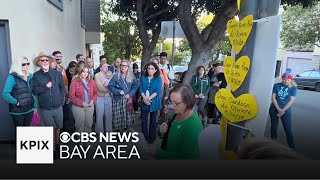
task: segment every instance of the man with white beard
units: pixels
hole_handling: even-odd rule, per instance
[[[34,60],[34,65],[40,67],[41,69],[34,73],[33,79],[32,84],[33,82],[32,92],[38,99],[39,112],[45,126],[49,126],[54,128],[54,135],[53,133],[54,140],[54,150],[58,144],[59,140],[60,130],[63,126],[63,111],[62,106],[64,103],[66,91],[62,76],[59,71],[53,70],[49,67],[49,63],[53,61],[52,57],[47,55],[44,53],[40,53]]]

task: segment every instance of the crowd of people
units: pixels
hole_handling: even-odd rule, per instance
[[[100,56],[100,66],[95,70],[93,60],[89,57],[84,58],[82,54],[76,55],[76,61],[71,61],[66,69],[61,65],[63,58],[61,51],[55,51],[50,55],[41,52],[33,61],[34,65],[41,69],[32,74],[29,70],[31,61],[26,57],[19,57],[12,64],[2,95],[9,104],[9,110],[15,126],[30,126],[33,114],[38,113],[44,125],[54,127],[54,135],[55,147],[58,147],[60,131],[72,132],[109,132],[113,131],[124,132],[134,124],[136,115],[140,108],[141,127],[143,135],[148,143],[153,144],[158,135],[163,138],[161,148],[151,149],[149,153],[157,158],[172,159],[181,158],[195,159],[199,158],[198,137],[202,130],[206,127],[207,123],[219,124],[221,115],[214,103],[214,97],[218,90],[227,86],[223,71],[223,64],[219,62],[212,65],[208,72],[204,66],[199,66],[189,85],[182,84],[172,87],[172,82],[174,78],[174,71],[172,66],[168,63],[167,54],[163,52],[144,66],[140,72],[137,64],[131,65],[130,61],[116,57],[110,66],[105,56]],[[277,84],[274,88],[273,99],[270,111],[272,122],[272,138],[276,138],[277,118],[282,117],[288,138],[289,146],[294,147],[290,123],[290,107],[293,103],[296,92],[291,82],[292,78],[286,73],[282,84]],[[174,116],[168,121],[160,122],[159,117],[166,116],[168,108],[172,110]],[[286,99],[277,92],[287,87],[291,88],[290,92],[286,91]]]

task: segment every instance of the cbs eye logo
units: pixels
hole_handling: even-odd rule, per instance
[[[60,134],[60,141],[63,143],[68,143],[70,141],[74,143],[84,142],[88,142],[95,143],[97,140],[96,133],[94,132],[89,133],[85,132],[75,132],[70,135],[68,132],[64,132]]]
[[[68,143],[70,141],[71,137],[69,133],[68,132],[64,132],[60,134],[60,141],[63,143]]]

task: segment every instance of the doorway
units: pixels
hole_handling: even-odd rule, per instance
[[[0,71],[0,90],[1,94],[0,103],[0,142],[5,142],[14,141],[15,139],[15,130],[13,122],[9,113],[8,112],[9,109],[8,104],[2,97],[3,88],[7,78],[9,71],[9,64],[11,64],[11,52],[10,48],[9,27],[9,22],[6,20],[0,20],[0,58],[1,62]]]

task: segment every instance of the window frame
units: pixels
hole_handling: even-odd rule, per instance
[[[300,75],[299,73],[300,77],[309,77],[312,71],[304,71],[306,72],[302,72]],[[308,76],[302,76],[303,73],[309,73]]]
[[[318,71],[312,71],[309,76],[309,77],[314,78],[320,78],[320,72]],[[319,76],[310,76],[314,73],[315,73]]]
[[[63,11],[63,0],[48,0],[49,2],[62,11]]]
[[[85,0],[80,0],[80,15],[81,27],[85,29],[86,29],[86,20],[85,5]]]

